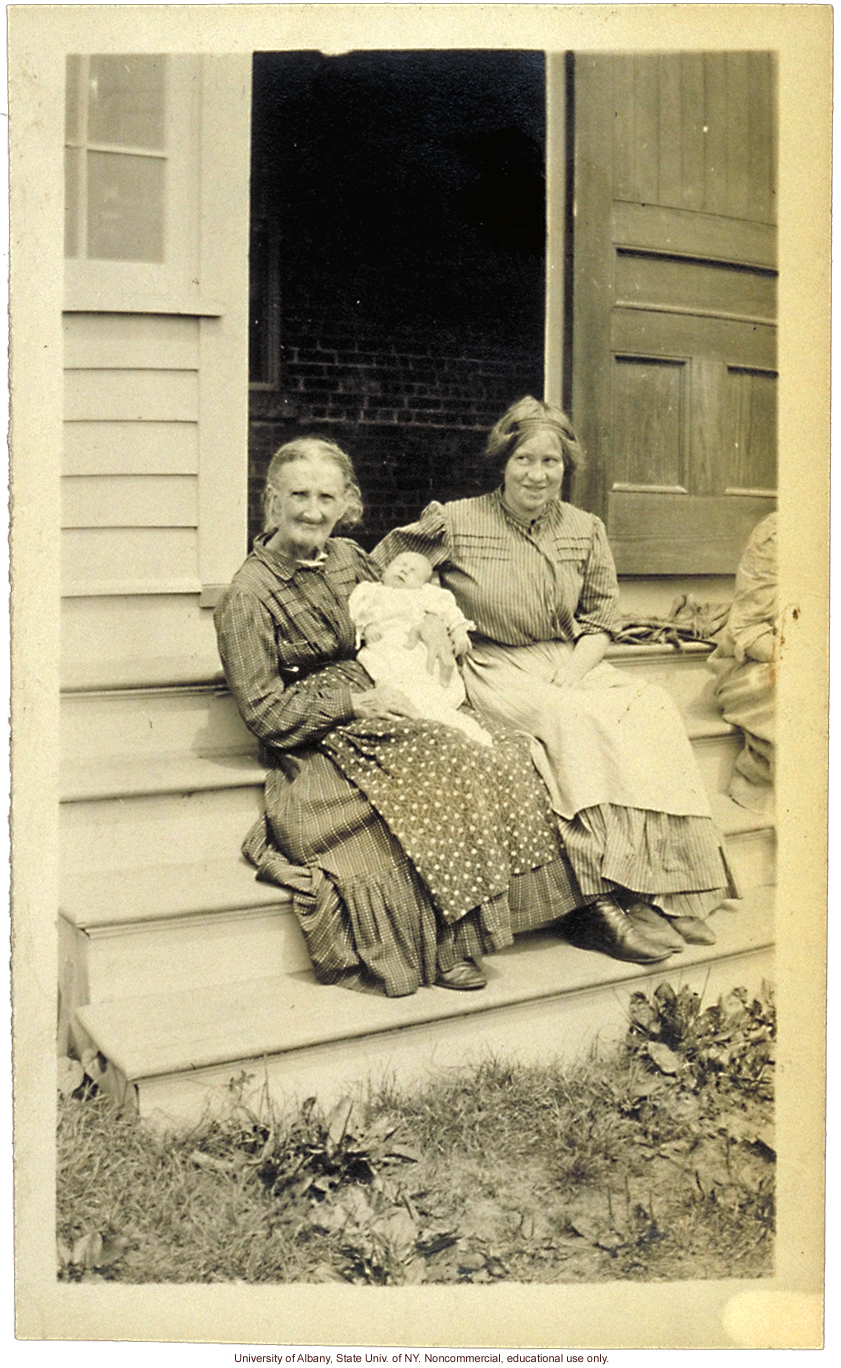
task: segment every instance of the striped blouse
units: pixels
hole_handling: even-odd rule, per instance
[[[219,651],[229,686],[246,724],[263,743],[278,752],[313,745],[335,726],[353,720],[352,693],[372,688],[370,677],[355,660],[355,631],[346,602],[357,582],[378,579],[380,573],[363,550],[352,541],[333,537],[327,542],[324,561],[310,567],[267,549],[268,534],[261,534],[217,606],[215,620]]]
[[[603,523],[597,516],[555,499],[532,521],[521,521],[503,505],[500,489],[479,497],[428,506],[416,523],[394,530],[376,547],[372,558],[382,567],[403,550],[425,554],[438,569],[441,583],[455,594],[460,610],[476,623],[478,634],[498,643],[517,646],[548,640],[575,641],[583,634],[613,633],[617,626],[618,586],[614,564]]]

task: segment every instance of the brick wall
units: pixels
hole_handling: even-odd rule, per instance
[[[413,518],[430,498],[446,499],[478,492],[490,486],[480,457],[487,431],[510,403],[525,394],[543,392],[543,356],[519,344],[500,354],[499,346],[440,332],[424,338],[409,332],[380,337],[372,326],[324,325],[284,318],[278,388],[252,391],[249,452],[249,506],[251,535],[260,528],[260,502],[268,460],[281,443],[305,432],[319,432],[339,442],[354,460],[367,509],[364,527],[355,535],[370,548],[390,527]]]

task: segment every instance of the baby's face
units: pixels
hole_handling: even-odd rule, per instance
[[[413,588],[420,587],[431,580],[433,569],[431,563],[420,553],[404,552],[395,557],[382,573],[382,583],[389,587],[404,588]]]

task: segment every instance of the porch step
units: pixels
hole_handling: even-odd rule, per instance
[[[256,742],[245,726],[224,681],[211,681],[204,685],[106,690],[82,693],[64,693],[61,702],[62,759],[71,765],[82,756],[87,764],[119,756],[194,755],[213,755],[255,752]]]
[[[62,865],[69,874],[183,863],[186,852],[195,862],[213,858],[223,851],[237,852],[250,825],[262,811],[265,770],[255,756],[180,756],[130,757],[64,767],[61,824]],[[742,743],[737,733],[719,719],[690,714],[687,724],[701,773],[713,803],[726,788]],[[738,832],[745,830],[738,808],[734,815]]]
[[[64,803],[61,810],[60,831],[62,869],[69,874],[139,867],[143,865],[177,865],[187,857],[194,861],[217,857],[224,850],[234,859],[251,824],[264,809],[262,770],[248,786],[206,789],[196,786],[185,792],[154,794],[141,793],[125,798]]]
[[[719,793],[711,797],[711,809],[714,822],[724,838],[724,846],[740,894],[744,895],[754,888],[775,884],[776,864],[776,837],[774,819],[769,816],[755,813],[742,808],[725,794]]]
[[[106,735],[123,738],[128,748],[91,755],[84,746],[71,745],[61,771],[63,867],[73,872],[182,862],[185,851],[199,859],[238,848],[248,826],[261,809],[265,771],[257,759],[253,740],[240,724],[230,697],[213,691],[181,690],[175,700],[150,690],[132,692],[132,697],[100,696],[91,706]],[[657,648],[634,648],[615,658],[618,665],[642,671],[670,687],[683,706],[685,721],[709,793],[725,791],[741,744],[737,731],[724,722],[707,693],[706,651],[680,653],[673,659]],[[165,751],[146,747],[147,734],[174,743],[209,747],[212,740],[251,749]],[[73,704],[76,714],[72,735],[81,740],[86,729],[96,729],[84,706]]]
[[[734,591],[734,575],[656,576],[620,576],[620,614],[625,618],[665,617],[669,615],[679,595],[692,595],[700,604],[730,602]]]
[[[265,770],[253,753],[218,753],[205,755],[156,753],[152,755],[120,755],[83,763],[69,762],[61,766],[60,779],[61,802],[76,803],[92,800],[127,799],[248,787],[264,782]]]
[[[263,783],[266,771],[253,751],[236,753],[225,752],[202,755],[186,753],[121,754],[85,761],[68,761],[60,767],[60,790],[62,804],[68,804],[205,792],[214,790],[244,788]],[[738,731],[723,720],[719,714],[698,704],[684,712],[685,725],[691,741],[728,754],[735,748],[736,755],[741,745]]]
[[[171,866],[154,866],[71,875],[64,879],[60,907],[62,942],[62,1001],[67,1017],[82,1003],[140,996],[158,991],[195,988],[308,969],[311,965],[304,940],[292,910],[290,894],[281,888],[257,881],[253,868],[243,859],[227,857]]]
[[[306,969],[310,962],[291,907],[291,898],[283,889],[256,881],[253,868],[239,856],[220,857],[177,864],[148,863],[143,866],[67,873],[63,881],[60,907],[67,947],[85,967],[85,979],[79,982],[77,1002],[141,995],[170,986],[199,987],[228,980],[239,981],[266,973]],[[741,892],[774,882],[773,826],[769,820],[744,811],[723,795],[716,795],[713,809]]]
[[[63,870],[70,874],[154,865],[175,865],[184,861],[185,854],[196,861],[220,856],[220,851],[238,852],[249,826],[263,810],[265,770],[254,755],[201,756],[199,755],[132,755],[94,761],[89,764],[71,763],[62,767],[60,838]]]
[[[119,757],[171,755],[217,755],[255,752],[256,745],[223,681],[216,680],[203,684],[63,693],[61,701],[62,758],[71,770],[82,756],[86,764]],[[606,658],[619,668],[639,671],[670,690],[681,708],[692,708],[701,696],[711,702],[713,677],[706,665],[711,649],[702,643],[686,643],[680,650],[670,645],[611,646]]]
[[[314,1094],[325,1107],[353,1086],[384,1077],[406,1082],[492,1054],[530,1062],[556,1056],[569,1059],[624,1033],[630,993],[641,989],[650,993],[659,982],[687,983],[709,1000],[738,985],[754,991],[773,973],[773,894],[762,888],[743,901],[725,904],[711,919],[719,941],[714,947],[689,947],[671,960],[650,968],[626,964],[573,948],[552,930],[521,937],[509,950],[485,960],[489,984],[480,994],[461,994],[426,988],[405,999],[388,999],[317,985],[310,971],[298,971],[205,989],[158,993],[85,1006],[77,1014],[84,1040],[93,1044],[108,1063],[104,1086],[136,1102],[142,1114],[159,1122],[195,1122],[205,1112],[224,1109],[232,1080],[257,1100],[266,1091],[280,1107]]]
[[[715,675],[708,665],[713,647],[702,642],[687,642],[678,647],[663,644],[613,645],[608,648],[605,659],[617,669],[641,674],[650,682],[658,684],[669,692],[684,715],[722,719],[715,697]]]

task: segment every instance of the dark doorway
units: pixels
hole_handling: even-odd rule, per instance
[[[389,527],[414,517],[429,499],[459,497],[484,487],[479,458],[488,428],[513,399],[543,389],[545,261],[545,91],[543,54],[527,52],[363,52],[334,58],[311,52],[255,54],[254,65],[252,176],[250,493],[252,535],[259,525],[259,500],[266,463],[278,445],[301,432],[322,432],[344,445],[357,465],[368,515],[358,539],[371,547]]]

